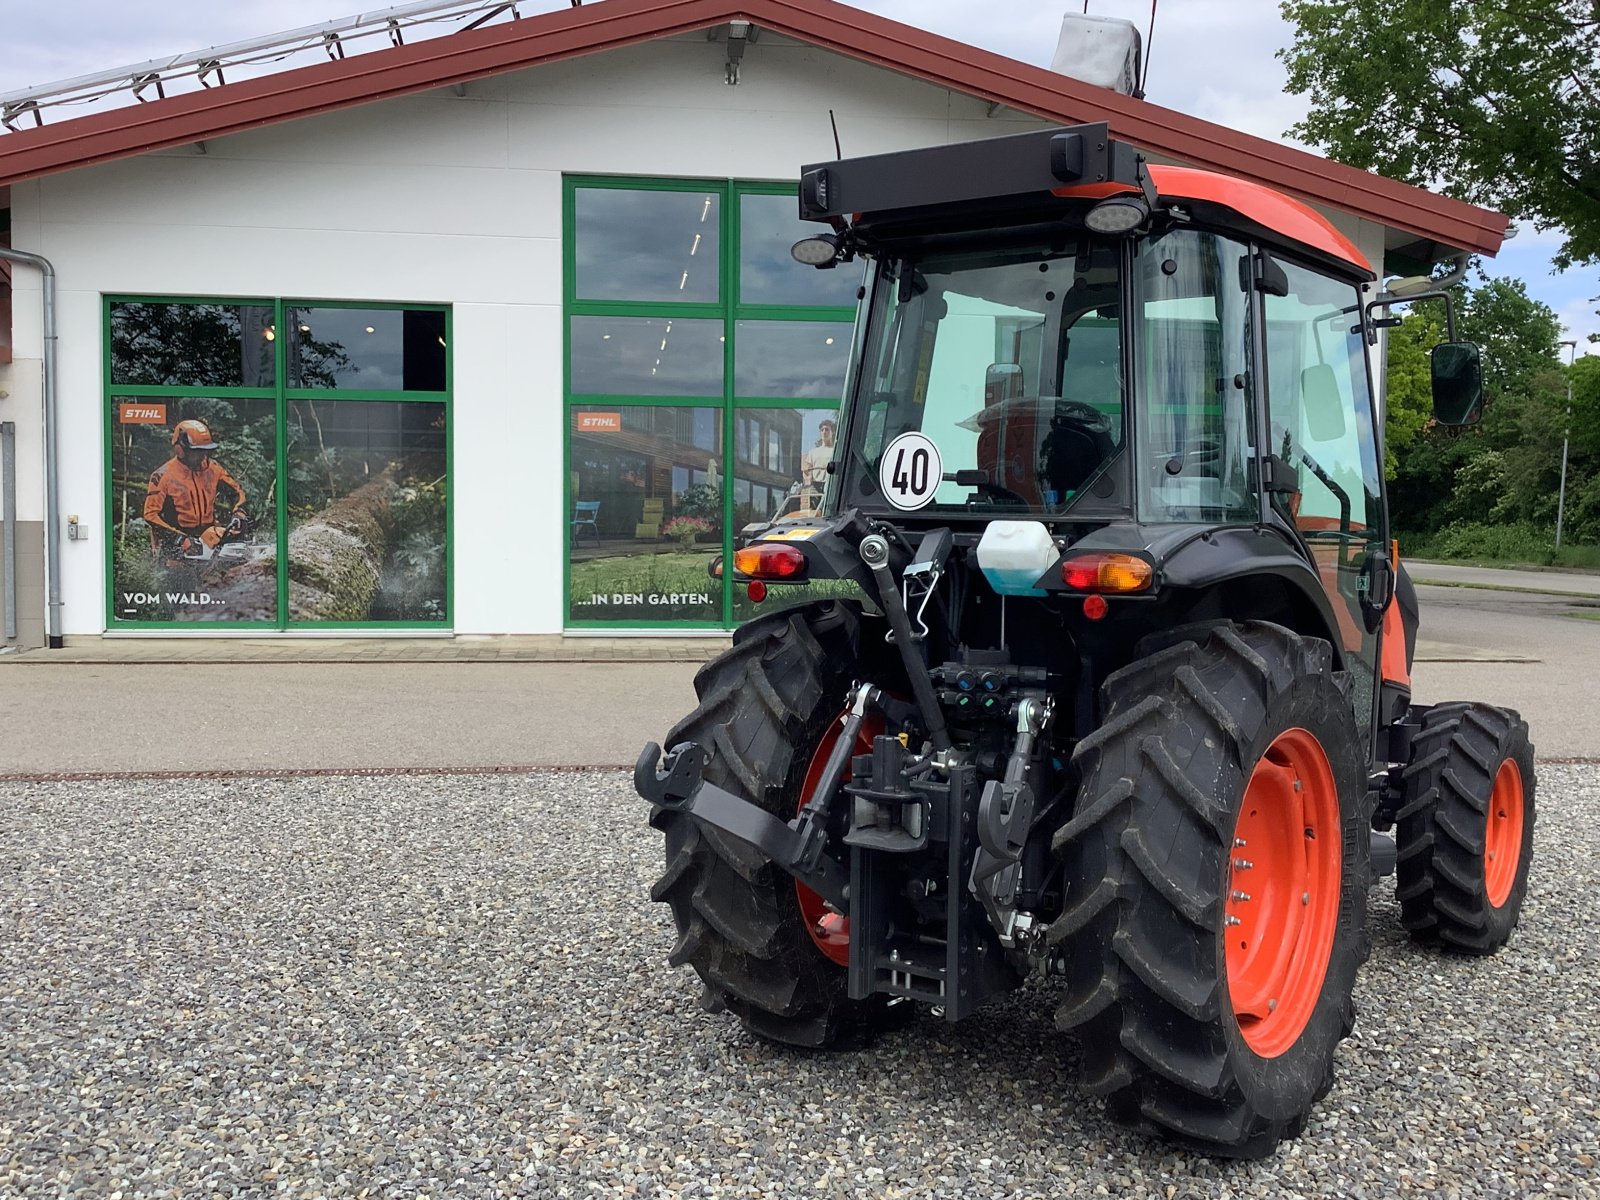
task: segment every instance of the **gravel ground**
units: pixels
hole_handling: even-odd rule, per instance
[[[1210,1163],[1111,1126],[1074,1083],[1075,1051],[1051,1030],[1049,997],[1029,988],[955,1028],[922,1015],[863,1054],[801,1055],[754,1043],[727,1017],[702,1013],[692,977],[666,968],[670,916],[646,898],[660,850],[621,774],[0,784],[0,1196],[330,1195],[1146,1197],[1599,1196],[1600,896],[1594,829],[1600,822],[1600,768],[1541,767],[1538,860],[1523,927],[1508,950],[1489,962],[1445,958],[1407,943],[1387,888],[1374,899],[1375,952],[1359,985],[1361,1024],[1341,1053],[1339,1080],[1303,1138],[1261,1164]]]

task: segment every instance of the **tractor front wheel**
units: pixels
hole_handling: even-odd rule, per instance
[[[1109,676],[1103,687],[1103,723],[1074,752],[1082,779],[1076,811],[1053,840],[1065,873],[1065,912],[1049,929],[1052,959],[1067,976],[1067,994],[1057,1013],[1058,1026],[1080,1038],[1086,1085],[1119,1121],[1150,1124],[1167,1136],[1211,1154],[1258,1158],[1301,1130],[1313,1105],[1330,1088],[1336,1045],[1353,1028],[1353,983],[1367,946],[1365,923],[1369,836],[1364,810],[1363,753],[1344,674],[1333,671],[1330,646],[1275,625],[1245,622],[1207,627]]]
[[[1507,942],[1516,924],[1527,887],[1535,816],[1533,754],[1527,723],[1515,712],[1483,704],[1458,702],[1433,706],[1425,712],[1401,778],[1401,803],[1397,815],[1397,888],[1403,924],[1418,941],[1470,954],[1490,954]]]

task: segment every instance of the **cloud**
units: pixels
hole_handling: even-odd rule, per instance
[[[1589,338],[1600,334],[1600,315],[1597,311],[1597,302],[1585,299],[1572,299],[1557,309],[1557,313],[1562,323],[1563,337],[1577,340],[1576,354],[1580,356],[1600,354],[1600,343],[1591,342]]]

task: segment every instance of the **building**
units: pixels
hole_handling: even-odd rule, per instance
[[[60,520],[47,538],[41,272],[16,262],[0,280],[0,415],[16,425],[16,529],[17,641],[130,633],[410,630],[481,634],[725,628],[742,610],[704,567],[745,525],[806,503],[826,457],[853,326],[858,277],[794,266],[787,248],[802,233],[792,192],[800,163],[834,158],[834,131],[852,156],[1098,119],[1153,158],[1257,179],[1313,203],[1375,263],[1399,274],[1462,251],[1493,253],[1505,233],[1504,217],[824,0],[593,0],[578,7],[468,30],[31,127],[23,106],[0,137],[0,238],[54,264],[58,355],[55,471]],[[218,444],[217,516],[249,515],[226,545],[181,548],[158,527],[191,501],[151,483],[187,420],[200,420]],[[51,558],[61,601],[46,630]]]

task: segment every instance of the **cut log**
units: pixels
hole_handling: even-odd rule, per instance
[[[361,621],[369,619],[388,548],[383,519],[398,489],[387,471],[291,529],[288,539],[289,619],[297,621]],[[272,554],[223,573],[209,589],[215,603],[220,601],[232,620],[272,620],[277,558]]]

